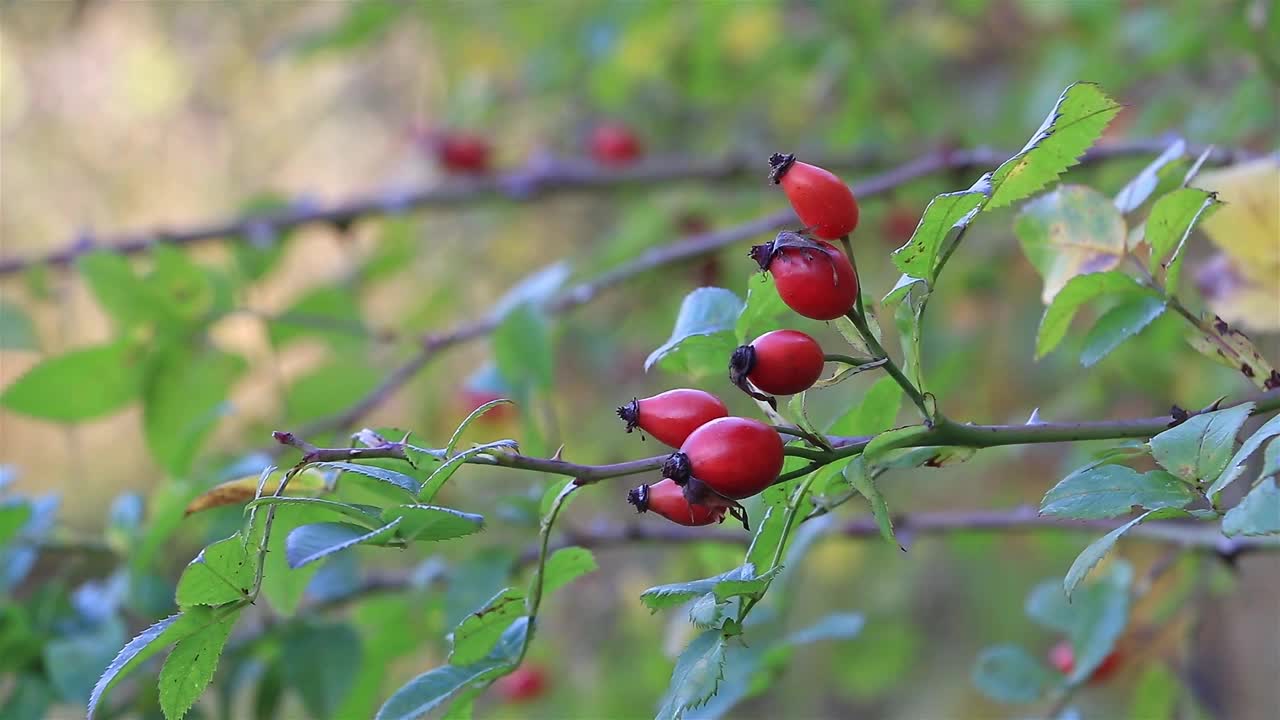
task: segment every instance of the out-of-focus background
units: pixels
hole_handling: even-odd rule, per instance
[[[416,350],[415,338],[485,318],[494,302],[528,274],[564,258],[573,280],[591,278],[687,233],[729,226],[785,208],[785,198],[764,181],[765,159],[774,149],[851,159],[839,172],[853,182],[939,149],[985,146],[1015,152],[1070,82],[1092,80],[1126,105],[1103,142],[1168,139],[1258,153],[1277,148],[1280,7],[1266,0],[854,2],[366,2],[174,3],[85,1],[0,4],[0,262],[159,231],[179,231],[266,208],[301,210],[365,196],[390,208],[409,190],[472,182],[443,170],[434,149],[447,133],[476,133],[491,145],[495,172],[590,160],[592,134],[604,123],[623,123],[639,138],[646,164],[753,157],[753,173],[553,194],[532,202],[488,200],[191,243],[185,257],[221,278],[170,300],[176,313],[215,311],[203,353],[157,420],[136,403],[92,422],[52,423],[0,408],[0,461],[14,477],[10,492],[59,495],[59,538],[98,537],[121,493],[138,492],[147,508],[176,503],[228,476],[231,463],[270,443],[271,429],[300,429],[352,406]],[[770,691],[739,706],[735,717],[993,717],[1009,711],[979,696],[968,679],[974,654],[992,642],[1019,642],[1039,652],[1055,639],[1022,615],[1023,596],[1042,579],[1060,577],[1088,535],[973,534],[914,542],[906,555],[878,541],[823,541],[802,569],[791,612],[801,621],[838,609],[864,612],[868,625],[858,638],[798,650]],[[1013,212],[1001,212],[975,226],[934,300],[925,340],[932,386],[952,417],[982,421],[1148,416],[1249,392],[1246,381],[1186,348],[1177,318],[1164,318],[1094,368],[1080,368],[1073,351],[1033,361],[1041,282],[1012,237]],[[554,323],[554,384],[468,438],[519,437],[524,451],[599,464],[655,454],[657,443],[622,433],[614,406],[692,380],[642,365],[664,340],[685,292],[704,283],[742,290],[753,269],[743,242],[708,257],[639,275]],[[712,574],[737,564],[740,548],[698,545],[604,550],[599,571],[553,599],[528,660],[547,671],[547,693],[530,705],[478,704],[481,717],[648,717],[690,628],[680,615],[651,615],[636,598],[649,585]],[[333,717],[366,717],[403,680],[442,661],[452,622],[501,585],[507,560],[536,535],[536,504],[546,477],[468,466],[449,487],[449,502],[490,516],[487,534],[441,547],[450,578],[445,588],[380,596],[307,622],[350,622],[365,638],[364,663]],[[1193,694],[1180,717],[1262,718],[1279,706],[1278,560],[1254,556],[1229,571],[1216,564],[1195,565],[1222,594],[1079,702],[1087,717],[1125,717],[1144,662],[1172,658]],[[80,272],[36,265],[0,277],[6,332],[31,341],[0,346],[0,388],[49,356],[121,338],[124,324]],[[1090,446],[986,450],[962,466],[895,474],[884,490],[899,511],[1002,508],[1031,503],[1089,452]],[[508,392],[484,337],[441,354],[357,425],[402,427],[441,446],[459,420],[486,396]],[[979,171],[932,175],[866,201],[854,242],[863,284],[878,298],[898,277],[887,255],[909,237],[928,198],[976,180]],[[144,577],[171,580],[202,545],[235,529],[240,511],[226,508],[153,530]],[[618,482],[579,497],[565,523],[572,528],[634,520]],[[180,422],[187,403],[214,418],[197,454],[183,463],[149,423]],[[95,576],[97,560],[43,560],[15,597],[43,582]],[[1077,171],[1083,181],[1114,191],[1152,157],[1144,154]],[[829,418],[860,398],[872,381],[856,378],[815,399],[812,413]],[[360,550],[359,560],[379,569],[417,565],[433,550]],[[164,615],[163,591],[129,601],[131,625]],[[692,379],[747,414],[753,406],[718,375]],[[258,675],[237,685],[219,675],[232,709],[253,701]],[[1199,235],[1190,245],[1189,270],[1215,261],[1216,247]],[[1160,559],[1163,550],[1136,544],[1125,554],[1140,569]],[[303,701],[287,690],[277,717],[308,717]],[[1275,327],[1254,332],[1265,355],[1277,357]],[[835,330],[797,320],[796,325],[834,343]],[[251,660],[269,668],[280,647],[259,648]],[[76,704],[62,702],[51,716],[78,716]],[[138,253],[134,271],[165,261]]]

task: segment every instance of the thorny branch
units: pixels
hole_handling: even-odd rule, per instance
[[[362,219],[403,214],[427,207],[459,206],[497,198],[515,202],[529,202],[562,192],[607,191],[627,187],[663,184],[680,181],[713,181],[760,178],[759,153],[738,152],[715,158],[655,157],[628,168],[612,169],[578,158],[537,158],[521,168],[481,178],[451,179],[446,183],[373,193],[326,205],[313,202],[297,202],[285,209],[267,213],[255,213],[176,230],[160,229],[100,237],[85,232],[61,249],[41,255],[0,259],[0,276],[14,274],[36,265],[66,265],[90,251],[103,250],[126,254],[142,253],[158,244],[188,245],[239,238],[272,238],[288,230],[307,225],[329,225],[343,230]],[[967,151],[937,151],[896,169],[904,176],[897,184],[932,172],[999,164],[1010,154],[981,148]],[[1145,139],[1099,147],[1086,155],[1085,162],[1112,157],[1159,153],[1169,144],[1165,139]],[[880,161],[880,152],[873,150],[820,157],[816,161],[830,168],[862,168]],[[1208,160],[1213,164],[1229,164],[1249,157],[1243,151],[1215,150]]]
[[[635,260],[568,289],[556,298],[546,310],[554,314],[566,312],[593,300],[603,292],[654,269],[702,257],[734,244],[793,225],[797,222],[794,212],[788,209],[740,225],[696,235],[653,248]],[[350,428],[388,400],[445,349],[486,336],[496,328],[501,319],[490,315],[482,319],[461,324],[445,332],[424,334],[418,341],[418,350],[401,364],[390,371],[378,385],[344,411],[305,427],[305,434],[317,434]],[[965,150],[937,150],[852,185],[855,195],[864,199],[887,193],[912,181],[937,173],[994,167],[1009,157],[1008,153],[986,148]],[[1168,142],[1147,140],[1093,147],[1081,159],[1081,164],[1091,164],[1118,157],[1147,154],[1162,151]],[[1230,163],[1247,157],[1246,153],[1224,150],[1212,150],[1207,162]],[[619,181],[612,177],[616,171],[598,171],[599,186],[606,188]],[[577,187],[592,187],[588,182]],[[0,263],[0,276],[5,272]]]

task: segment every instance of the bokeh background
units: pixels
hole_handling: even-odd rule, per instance
[[[1094,80],[1127,106],[1107,132],[1109,142],[1181,135],[1191,142],[1265,153],[1279,141],[1280,7],[1264,0],[863,2],[109,2],[4,2],[0,17],[0,258],[25,257],[142,230],[179,229],[260,208],[301,207],[456,182],[432,158],[430,133],[459,128],[488,137],[498,169],[584,155],[592,129],[603,121],[625,121],[642,139],[649,160],[749,156],[797,147],[818,156],[863,154],[864,162],[841,170],[852,181],[943,147],[1019,149],[1069,82]],[[482,202],[192,246],[191,259],[235,277],[231,308],[207,329],[210,344],[247,361],[226,395],[225,411],[190,471],[177,478],[149,453],[140,406],[92,422],[58,425],[0,409],[0,460],[15,476],[10,492],[59,495],[57,535],[72,549],[45,559],[14,597],[110,572],[110,559],[75,556],[76,539],[99,537],[117,496],[137,492],[149,508],[186,501],[280,429],[295,429],[349,407],[413,351],[415,337],[477,319],[520,278],[563,258],[576,279],[590,278],[688,231],[690,219],[722,228],[786,207],[760,173],[729,179],[567,193],[530,203]],[[1045,649],[1055,640],[1021,614],[1024,595],[1039,581],[1061,575],[1089,536],[972,534],[916,542],[906,554],[877,541],[824,540],[800,571],[792,611],[797,625],[835,609],[865,613],[868,626],[858,638],[799,650],[769,693],[742,704],[735,717],[995,717],[1009,714],[971,688],[969,666],[981,646],[1004,641]],[[1154,415],[1249,392],[1244,380],[1187,349],[1176,319],[1166,317],[1094,368],[1080,368],[1071,349],[1033,362],[1041,282],[1018,248],[1008,210],[978,223],[935,298],[924,345],[932,384],[951,417],[991,422],[1113,417]],[[555,321],[555,386],[528,399],[518,414],[471,431],[470,440],[517,436],[526,452],[603,463],[654,454],[655,444],[621,432],[613,406],[690,381],[724,396],[743,414],[752,409],[719,375],[692,379],[642,368],[646,355],[666,339],[684,293],[704,283],[742,290],[752,270],[744,246],[641,276]],[[697,545],[602,550],[601,570],[554,598],[529,660],[548,671],[548,694],[519,708],[482,700],[481,716],[644,718],[666,687],[673,655],[691,630],[680,613],[651,616],[636,598],[649,585],[714,574],[739,563],[740,548]],[[419,591],[381,596],[304,621],[349,624],[366,638],[358,679],[334,716],[365,717],[403,680],[442,661],[451,624],[502,585],[507,561],[536,535],[536,503],[547,477],[468,466],[448,490],[451,504],[490,516],[487,534],[432,551],[357,550],[361,569],[387,571],[437,559],[449,579]],[[1124,717],[1144,662],[1169,660],[1193,692],[1180,702],[1181,717],[1263,718],[1280,705],[1279,561],[1249,556],[1235,570],[1187,559],[1181,577],[1203,575],[1214,594],[1196,616],[1151,644],[1117,679],[1082,696],[1087,717]],[[1094,447],[988,449],[961,466],[893,474],[884,489],[897,511],[999,508],[1031,503]],[[0,387],[48,356],[114,338],[115,325],[76,272],[40,267],[0,278],[0,300],[30,319],[33,349],[0,348]],[[406,428],[441,445],[481,391],[503,392],[484,339],[445,352],[362,423]],[[865,203],[855,242],[864,285],[877,297],[897,279],[887,254],[907,239],[930,196],[970,185],[978,172],[932,176]],[[202,545],[236,527],[237,509],[169,524],[141,577],[171,580]],[[203,716],[246,713],[280,650],[256,652],[257,669],[218,675],[232,703],[208,702]],[[585,494],[573,505],[568,526],[634,522],[618,482]],[[1137,156],[1069,176],[1114,191],[1150,158]],[[871,380],[853,379],[819,398],[813,414],[829,418],[864,394]],[[136,630],[164,612],[135,576],[126,615]],[[1124,552],[1141,569],[1160,559],[1162,550],[1135,543]],[[277,717],[307,716],[297,694],[286,691]],[[1210,261],[1214,247],[1197,237],[1190,263]],[[1254,338],[1272,359],[1280,348],[1273,332]],[[53,717],[79,717],[75,704],[60,705]],[[833,330],[795,323],[834,343]]]

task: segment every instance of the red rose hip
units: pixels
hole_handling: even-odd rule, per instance
[[[476,174],[488,172],[490,166],[491,148],[489,142],[483,137],[477,134],[465,132],[451,132],[442,135],[436,139],[434,146],[437,160],[442,167],[451,172]]]
[[[773,242],[753,247],[750,254],[763,270],[772,274],[779,294],[785,304],[798,314],[816,320],[833,320],[844,315],[852,309],[859,291],[859,281],[851,263],[841,250],[822,240],[810,240],[796,233],[782,231]]]
[[[783,443],[778,432],[768,425],[749,418],[725,417],[708,422],[694,431],[668,460],[663,469],[664,475],[685,486],[692,478],[702,481],[709,489],[728,499],[737,500],[756,495],[774,482],[783,467]]]
[[[504,701],[512,703],[528,702],[536,699],[543,695],[546,689],[546,677],[542,670],[536,667],[523,665],[494,682],[494,686],[500,696]]]
[[[665,478],[659,482],[651,485],[642,485],[628,492],[628,502],[635,506],[639,513],[651,511],[675,523],[686,526],[703,526],[722,521],[726,511],[726,507],[691,503],[686,498],[684,489],[669,478]]]
[[[595,160],[603,165],[624,166],[634,162],[642,155],[642,147],[638,138],[630,128],[620,123],[604,123],[594,128],[590,140],[591,153]]]
[[[798,217],[814,236],[825,239],[838,239],[851,233],[857,225],[859,217],[859,207],[851,189],[834,174],[820,167],[797,161],[794,155],[775,153],[769,159],[771,170],[769,178],[773,183],[781,186]]]
[[[690,434],[705,423],[728,415],[728,409],[720,399],[708,392],[687,388],[671,390],[645,399],[637,399],[617,409],[618,414],[627,424],[627,432],[639,428],[670,447],[679,448]]]
[[[747,385],[747,381],[760,391],[774,395],[793,395],[811,388],[821,375],[825,362],[823,350],[815,340],[805,333],[793,330],[776,330],[760,336],[747,345],[740,346],[733,353],[730,364],[730,379],[739,387],[752,396],[773,403],[772,398],[759,396]]]

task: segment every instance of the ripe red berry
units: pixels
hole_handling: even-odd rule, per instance
[[[595,127],[591,135],[590,146],[592,156],[601,164],[613,166],[623,166],[631,164],[642,155],[642,147],[638,138],[630,128],[620,123],[605,123]]]
[[[692,478],[702,481],[713,491],[729,499],[738,500],[758,494],[775,481],[783,465],[783,443],[778,432],[771,427],[753,419],[737,417],[725,417],[708,422],[691,433],[677,452],[669,458],[663,469],[664,475],[684,486]]]
[[[712,394],[700,390],[684,388],[671,390],[649,398],[635,400],[617,409],[618,414],[627,424],[627,432],[639,428],[670,447],[679,448],[690,434],[709,421],[728,416],[728,410],[722,401]]]
[[[544,694],[547,684],[545,674],[540,668],[526,664],[517,668],[509,674],[502,677],[495,681],[494,686],[502,700],[513,703],[528,702],[536,699]]]
[[[821,375],[826,360],[821,346],[809,335],[795,330],[776,330],[760,336],[747,345],[740,346],[733,353],[730,364],[730,379],[739,387],[752,396],[774,403],[772,398],[759,396],[747,385],[747,381],[760,391],[774,395],[791,395],[805,391],[813,385]]]
[[[826,239],[838,239],[851,233],[858,223],[859,211],[857,202],[850,188],[834,174],[820,167],[796,161],[794,154],[775,153],[769,159],[771,170],[769,178],[775,184],[780,184],[798,217],[814,236]]]
[[[723,506],[690,503],[682,487],[669,478],[665,478],[659,482],[652,485],[642,485],[628,492],[628,502],[635,506],[640,513],[651,511],[675,523],[686,526],[703,526],[722,521],[726,510]]]
[[[774,242],[753,247],[750,254],[763,270],[771,273],[780,296],[789,307],[800,315],[817,320],[831,320],[841,317],[853,308],[859,289],[858,277],[848,258],[831,244],[821,240],[809,240],[795,233],[781,232]]]
[[[437,160],[442,167],[450,172],[478,174],[487,172],[490,168],[491,147],[487,139],[477,134],[462,131],[445,133],[436,138],[434,145]]]
[[[1068,675],[1074,670],[1074,651],[1070,641],[1064,639],[1053,646],[1048,653],[1049,664],[1064,675]],[[1093,683],[1103,682],[1115,673],[1121,665],[1121,654],[1118,649],[1112,651],[1097,667],[1087,681]]]

